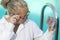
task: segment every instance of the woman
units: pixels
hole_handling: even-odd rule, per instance
[[[2,0],[2,3],[3,7],[7,9],[8,11],[5,16],[1,19],[0,20],[0,40],[52,40],[52,36],[54,31],[54,28],[50,27],[48,29],[46,32],[46,33],[43,34],[43,33],[34,22],[29,19],[28,18],[28,14],[27,13],[29,12],[26,2],[23,0]]]

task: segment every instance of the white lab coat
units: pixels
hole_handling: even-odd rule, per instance
[[[34,22],[29,19],[27,19],[24,24],[20,24],[18,29],[16,33],[16,35],[17,35],[15,40],[52,40],[52,38],[53,32],[49,32],[47,29],[47,32],[43,34],[43,33]],[[0,40],[10,40],[13,34],[14,34],[13,30],[14,26],[12,23],[8,23],[4,17],[1,19],[0,20]]]

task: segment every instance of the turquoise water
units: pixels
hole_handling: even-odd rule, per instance
[[[28,4],[29,10],[30,12],[28,17],[32,20],[40,27],[41,14],[42,7],[47,3],[49,3],[53,4],[57,11],[58,12],[59,20],[60,21],[60,15],[59,17],[60,13],[60,4],[59,6],[60,2],[59,0],[26,0],[27,4]],[[45,32],[47,30],[48,26],[46,22],[46,21],[49,15],[50,16],[54,16],[53,12],[52,11],[48,6],[45,11],[44,20],[44,26],[43,24],[44,28],[43,26],[43,32]],[[0,4],[0,19],[5,15],[6,11]],[[60,22],[59,23],[59,35],[58,40],[60,40]]]

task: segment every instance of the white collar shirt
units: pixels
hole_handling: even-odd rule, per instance
[[[34,38],[41,37],[43,36],[43,33],[34,22],[29,19],[27,19],[24,24],[20,24],[18,29],[16,33],[16,37],[15,40],[34,40]],[[0,21],[0,40],[10,40],[13,34],[14,34],[13,30],[14,26],[12,23],[8,23],[5,19],[4,16]],[[46,37],[46,36],[45,35],[45,37]],[[48,38],[47,37],[47,39],[48,39]]]

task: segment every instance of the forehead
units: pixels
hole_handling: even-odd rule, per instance
[[[11,11],[12,14],[21,15],[22,16],[27,14],[28,10],[26,7],[21,8],[19,9],[18,7],[15,11],[15,9]]]

